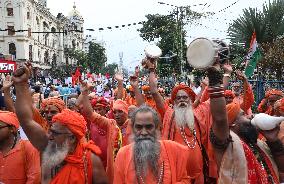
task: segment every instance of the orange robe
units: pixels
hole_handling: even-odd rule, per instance
[[[13,149],[8,152],[8,153],[4,155],[0,152],[0,183],[11,184],[36,184],[40,183],[41,179],[40,156],[38,151],[33,147],[29,141],[20,140]]]
[[[100,151],[98,147],[93,144],[89,143],[85,143],[79,142],[73,154],[72,155],[68,155],[65,159],[66,163],[52,180],[50,183],[51,184],[92,184],[93,178],[93,166],[91,156],[92,153],[96,154],[100,154]]]
[[[189,128],[185,127],[185,133],[187,141],[195,147],[190,149],[188,146],[188,151],[191,156],[195,160],[194,164],[188,164],[187,170],[189,177],[197,183],[200,184],[204,183],[203,166],[203,155],[200,147],[203,146],[206,151],[208,158],[208,164],[209,166],[208,171],[208,175],[213,178],[218,178],[217,167],[214,157],[214,153],[213,148],[209,140],[209,134],[210,128],[212,124],[212,118],[210,112],[209,100],[206,102],[201,104],[196,108],[194,110],[195,119],[196,141],[195,145],[193,144],[194,140],[194,137]],[[166,140],[171,140],[179,143],[185,146],[187,146],[179,128],[178,128],[174,119],[174,111],[172,108],[168,108],[164,114],[162,134],[162,138]]]
[[[133,105],[137,106],[137,103],[135,97],[131,97],[130,95],[126,95],[128,96],[125,98],[125,102],[129,105],[127,106]]]
[[[121,141],[117,138],[121,135],[119,128],[118,128],[115,120],[111,119],[109,119],[95,112],[92,115],[91,119],[89,119],[89,122],[96,125],[100,128],[104,130],[106,134],[105,139],[106,137],[106,145],[104,146],[107,146],[106,151],[106,160],[107,158],[106,165],[106,172],[110,182],[111,183],[113,179],[113,166],[115,154],[118,150],[115,150],[115,148],[119,149],[120,148],[122,143],[118,141]],[[104,160],[103,163],[105,162]]]
[[[164,140],[165,141],[160,141],[161,146],[160,157],[158,162],[159,166],[159,176],[163,177],[162,178],[163,184],[173,184],[178,183],[183,184],[190,183],[189,177],[187,176],[186,169],[187,162],[189,158],[189,154],[187,153],[187,149],[183,146],[172,141],[168,141]],[[115,162],[114,169],[114,184],[136,184],[138,183],[135,171],[133,156],[133,149],[134,143],[124,147],[119,151]],[[151,172],[148,172],[146,178],[144,182],[146,184],[156,184],[157,180],[156,179]],[[164,164],[164,171],[162,175],[160,175],[161,167]],[[139,182],[142,183],[141,179]],[[194,163],[194,160],[191,162]]]
[[[156,103],[154,99],[152,98],[146,98],[145,96],[144,100],[145,98],[145,103],[149,106],[156,110],[157,108],[156,107]]]

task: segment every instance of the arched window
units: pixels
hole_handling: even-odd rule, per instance
[[[51,33],[52,31],[53,33],[57,31],[56,30],[53,26],[51,29]]]
[[[52,68],[55,68],[57,65],[57,58],[56,54],[53,54],[52,59]]]
[[[16,48],[15,43],[10,43],[9,46],[9,54],[13,55],[16,59]]]
[[[29,61],[33,61],[33,46],[31,45],[29,45]]]
[[[8,3],[6,7],[7,12],[7,16],[14,16],[13,9],[13,7],[11,3]]]
[[[48,51],[45,51],[44,56],[44,62],[45,64],[49,64],[49,55]]]

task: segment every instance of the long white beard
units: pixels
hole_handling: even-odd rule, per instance
[[[56,143],[49,141],[49,142],[46,148],[42,154],[42,182],[43,184],[48,183],[51,179],[51,170],[64,161],[64,160],[68,154],[69,150],[68,142],[66,141],[64,142],[62,146],[59,147]]]
[[[178,127],[186,127],[186,126],[191,130],[195,129],[194,128],[194,114],[193,109],[190,103],[185,107],[180,107],[176,105],[174,105],[175,119],[176,123]]]

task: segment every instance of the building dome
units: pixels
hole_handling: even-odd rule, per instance
[[[68,17],[72,20],[83,20],[83,18],[80,13],[76,8],[75,2],[74,1],[73,9],[68,15]]]

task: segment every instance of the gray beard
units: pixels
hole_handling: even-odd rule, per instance
[[[190,104],[188,104],[187,107],[180,107],[176,105],[174,105],[175,119],[176,125],[179,127],[187,127],[191,130],[195,129],[194,128],[194,113],[192,108]]]
[[[159,171],[158,170],[158,163],[160,155],[160,144],[157,139],[158,135],[157,134],[153,136],[149,136],[146,138],[141,136],[137,137],[134,137],[134,162],[136,174],[137,177],[142,177],[143,181],[145,181],[146,175],[149,167],[155,177],[158,178]]]
[[[62,163],[68,154],[69,150],[69,147],[67,141],[64,142],[62,146],[59,147],[56,143],[49,141],[47,146],[42,154],[42,182],[43,184],[48,183],[52,179],[51,176],[51,170],[55,168],[58,165]]]

